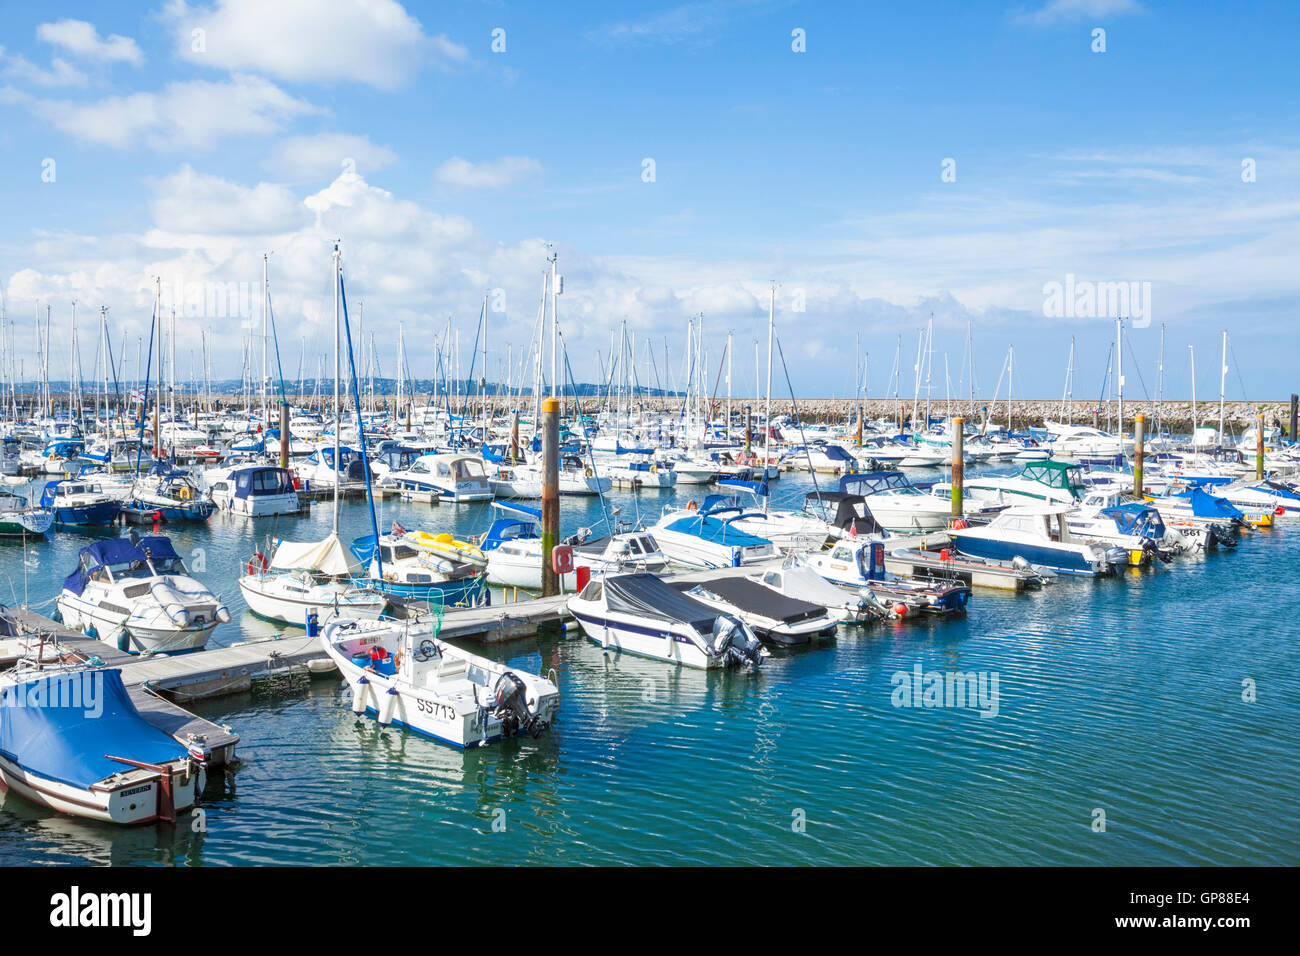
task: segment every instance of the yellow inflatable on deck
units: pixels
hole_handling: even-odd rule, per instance
[[[421,531],[407,531],[404,540],[415,547],[431,552],[455,561],[485,566],[487,561],[482,551],[473,543],[457,539],[448,533],[441,533],[436,535]]]

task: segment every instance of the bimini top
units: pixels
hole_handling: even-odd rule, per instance
[[[98,541],[80,550],[78,569],[64,579],[64,588],[79,596],[93,573],[104,568],[142,563],[148,559],[158,563],[181,559],[166,536],[144,536],[133,542],[128,538],[123,538]]]
[[[106,754],[158,765],[185,757],[185,750],[173,738],[145,722],[130,699],[117,668],[51,674],[0,689],[0,704],[5,716],[0,722],[0,753],[29,772],[73,787],[86,788],[130,767],[107,758]]]
[[[748,534],[721,520],[703,515],[679,517],[665,525],[666,530],[692,535],[706,541],[728,546],[743,547],[766,545],[770,543],[767,539]]]
[[[839,491],[859,494],[865,496],[896,488],[912,488],[910,480],[900,471],[876,471],[840,476]]]
[[[606,576],[603,581],[603,592],[608,610],[660,620],[688,624],[700,629],[711,629],[718,616],[717,611],[690,597],[650,573]]]
[[[1044,460],[1025,464],[1020,473],[1019,477],[1041,483],[1050,487],[1077,492],[1084,487],[1079,466],[1051,460]]]
[[[1158,509],[1138,502],[1133,502],[1104,509],[1101,513],[1113,519],[1120,533],[1152,537],[1159,539],[1164,537],[1166,530]]]

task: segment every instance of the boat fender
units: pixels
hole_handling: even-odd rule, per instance
[[[369,689],[369,679],[363,674],[353,688],[352,701],[352,711],[358,717],[365,713],[366,706],[366,699]]]
[[[894,614],[901,620],[907,617],[910,609],[904,602],[897,602],[893,608]]]
[[[381,728],[387,727],[391,723],[395,713],[399,697],[395,688],[390,687],[387,691],[378,710],[378,723]]]
[[[259,573],[265,573],[268,569],[268,563],[265,555],[260,552],[256,552],[250,560],[247,566],[247,571],[249,576]]]
[[[219,623],[227,623],[232,619],[228,608],[224,605],[219,605],[215,610],[214,615]]]

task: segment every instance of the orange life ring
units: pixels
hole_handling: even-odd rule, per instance
[[[250,577],[260,570],[264,574],[268,569],[268,563],[264,554],[257,552],[248,563],[247,568],[247,572]]]
[[[697,502],[693,499],[688,502],[685,510],[692,511],[697,510],[698,506]]]

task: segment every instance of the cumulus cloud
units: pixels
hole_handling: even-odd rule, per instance
[[[401,88],[426,64],[447,68],[468,62],[469,50],[444,35],[427,37],[419,21],[393,0],[219,0],[210,6],[190,6],[183,0],[171,0],[163,15],[174,31],[177,53],[193,64],[234,71],[254,71],[288,81],[331,84],[343,81],[359,82],[385,91]],[[195,43],[195,30],[202,30],[201,42]]]
[[[290,137],[278,142],[263,165],[279,179],[295,182],[320,179],[337,174],[344,168],[356,169],[364,175],[397,162],[397,155],[389,148],[372,143],[368,137],[344,134],[324,133],[315,135]]]
[[[155,150],[206,149],[228,136],[274,134],[293,118],[324,112],[311,104],[293,96],[261,77],[236,74],[226,81],[191,81],[170,83],[160,92],[141,92],[120,96],[110,96],[90,103],[44,99],[9,90],[5,98],[8,102],[23,106],[75,139],[116,148],[130,148],[144,144]]]
[[[156,182],[150,204],[156,227],[167,232],[216,236],[224,235],[269,234],[292,231],[309,223],[311,218],[299,199],[287,188],[265,183],[247,188],[213,175],[200,174],[186,163],[175,173]]]
[[[39,40],[66,50],[71,54],[85,59],[103,62],[124,62],[139,66],[143,62],[143,54],[133,39],[113,33],[106,38],[100,37],[94,25],[86,21],[65,18],[55,22],[41,23],[37,28],[37,36]]]
[[[459,157],[453,157],[438,167],[434,174],[436,182],[443,186],[474,189],[497,189],[512,186],[524,179],[539,174],[543,170],[540,162],[533,158],[518,156],[507,156],[496,160],[474,163]]]
[[[4,48],[0,46],[0,72],[6,77],[20,83],[50,88],[83,85],[87,79],[85,74],[60,57],[53,57],[49,68],[47,69],[29,61],[20,54],[7,55]]]

